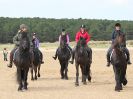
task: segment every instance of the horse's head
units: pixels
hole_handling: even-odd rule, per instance
[[[113,47],[116,48],[120,49],[120,51],[123,51],[124,48],[126,43],[125,35],[123,34],[118,34],[116,37],[116,39],[114,41]]]
[[[67,47],[67,45],[65,41],[63,40],[61,40],[60,44],[60,48],[63,49]]]
[[[64,35],[61,36],[60,46],[62,49],[67,47],[67,43],[66,36]]]
[[[22,51],[26,50],[29,50],[30,48],[30,42],[28,37],[26,36],[28,35],[22,34],[20,41],[20,48],[19,46],[20,50],[24,50]]]
[[[85,46],[86,46],[86,39],[82,37],[80,37],[80,39],[77,44],[78,47]]]

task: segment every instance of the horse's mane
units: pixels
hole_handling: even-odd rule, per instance
[[[118,34],[114,41],[112,45],[113,48],[117,48],[121,46],[122,44],[122,46],[126,46],[126,41],[125,34]],[[118,40],[119,38],[123,40],[122,41],[120,45]]]
[[[80,37],[80,39],[77,44],[77,48],[80,48],[81,46],[84,47],[87,45],[86,42],[86,40],[82,37]]]

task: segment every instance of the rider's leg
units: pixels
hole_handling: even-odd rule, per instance
[[[107,65],[105,66],[110,66],[110,56],[112,49],[111,47],[110,47],[107,52],[107,56],[106,54],[107,60]]]
[[[15,52],[17,48],[14,48],[10,53],[10,62],[7,66],[11,68],[12,66],[13,58],[14,52]]]
[[[44,63],[43,59],[43,55],[41,51],[38,49],[40,60],[42,65]]]
[[[70,62],[72,65],[74,61],[75,52],[76,48],[76,46],[75,46],[72,51],[72,58]]]
[[[89,59],[90,57],[90,61],[92,64],[92,49],[90,47],[86,46],[86,47],[88,54]]]
[[[52,57],[56,60],[57,58],[59,48],[57,48],[55,55],[55,56]]]
[[[127,64],[132,64],[130,60],[130,55],[129,51],[125,46],[125,49],[124,50],[127,56]]]

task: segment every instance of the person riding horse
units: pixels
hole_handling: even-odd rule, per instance
[[[86,40],[86,44],[88,44],[88,43],[90,40],[90,36],[86,30],[86,26],[85,25],[81,25],[79,33],[78,31],[75,38],[77,44],[78,42],[79,41],[81,37],[85,39]],[[87,57],[89,57],[91,62],[92,62],[92,52],[91,48],[90,48],[87,46],[86,45],[86,49],[87,51],[89,56]],[[72,60],[70,62],[72,65],[74,61],[74,57],[76,48],[75,46],[72,52]]]
[[[14,49],[10,52],[10,62],[7,66],[11,68],[12,68],[12,64],[15,51],[16,51],[19,46],[20,41],[22,34],[23,33],[27,33],[28,28],[25,24],[21,24],[20,27],[19,31],[18,32],[13,38],[13,42],[15,45]]]
[[[43,61],[43,55],[41,51],[39,49],[39,40],[36,36],[36,33],[33,33],[33,40],[32,38],[33,50],[36,51],[39,55],[41,64],[45,63]]]
[[[69,48],[70,53],[72,53],[72,50],[70,46],[69,45],[70,40],[69,42],[69,37],[68,33],[66,33],[65,29],[62,29],[62,32],[60,36],[59,37],[59,42],[60,44],[63,39],[66,43],[68,50]],[[58,48],[56,51],[55,56],[52,57],[56,60],[57,58],[59,47]]]
[[[121,31],[121,24],[120,23],[116,23],[115,25],[115,29],[112,34],[112,43],[113,45],[115,38],[116,40],[117,35],[121,34],[125,34]],[[132,64],[130,61],[130,55],[129,51],[126,47],[126,42],[125,44],[124,51],[127,57],[127,62],[128,64]],[[107,52],[107,66],[110,66],[110,56],[113,49],[111,48],[113,47],[110,47]]]

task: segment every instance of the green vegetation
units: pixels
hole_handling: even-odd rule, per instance
[[[87,29],[89,32],[91,36],[91,40],[96,40],[96,41],[100,40],[101,41],[110,40],[112,31],[113,31],[114,25],[116,22],[120,22],[122,24],[122,28],[124,32],[126,32],[128,41],[133,39],[133,21],[122,21],[104,20],[86,19],[55,19],[37,18],[6,18],[0,17],[0,43],[12,43],[12,39],[13,37],[17,32],[19,28],[19,25],[23,23],[28,25],[29,27],[29,34],[31,38],[33,32],[36,32],[41,42],[54,42],[58,40],[58,37],[61,32],[61,29],[64,28],[65,28],[68,33],[69,33],[71,41],[74,41],[75,35],[77,31],[78,31],[81,24],[85,24]]]
[[[88,45],[92,48],[103,48],[108,49],[111,44],[111,42],[109,41],[90,41]],[[53,43],[41,43],[40,46],[41,49],[48,49],[46,50],[52,49],[56,49],[59,45],[59,43],[57,42]],[[0,44],[1,46],[0,45],[0,50],[1,52],[4,48],[8,48],[6,49],[9,50],[13,49],[14,45],[15,44]],[[131,41],[127,41],[127,46],[129,47],[133,47],[133,40],[129,40]],[[70,42],[70,46],[73,48],[76,44],[75,42]]]

